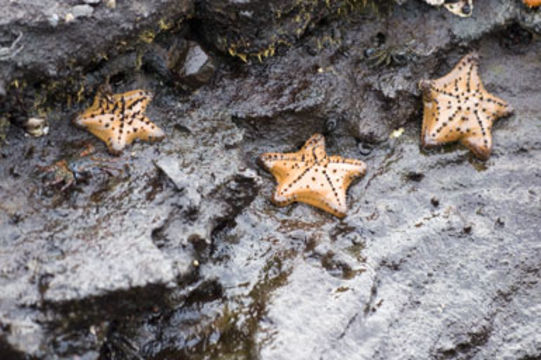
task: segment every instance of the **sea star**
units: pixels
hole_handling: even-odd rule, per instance
[[[354,179],[364,175],[366,171],[366,164],[362,161],[351,159],[346,159],[339,156],[327,156],[325,149],[325,138],[319,134],[314,134],[304,145],[299,152],[291,153],[264,153],[259,158],[260,163],[276,178],[278,185],[272,199],[273,203],[279,206],[285,206],[294,202],[303,202],[321,209],[341,218],[345,216],[347,211],[346,198],[346,190]]]
[[[424,110],[421,140],[423,147],[429,147],[451,142],[459,141],[473,152],[478,158],[485,160],[489,157],[492,146],[491,128],[494,120],[500,117],[509,115],[513,110],[505,101],[487,92],[482,83],[478,71],[478,54],[474,52],[463,57],[450,73],[436,80],[421,80],[419,85],[423,93]]]
[[[145,110],[152,97],[150,92],[143,90],[135,90],[119,94],[111,94],[106,90],[98,90],[92,106],[87,109],[74,120],[74,123],[80,127],[86,129],[106,143],[109,151],[113,154],[119,154],[125,146],[132,143],[135,139],[139,139],[147,141],[157,141],[164,138],[165,134],[161,129],[151,122],[145,114]]]
[[[524,4],[531,8],[540,6],[541,4],[541,0],[523,0]]]
[[[425,0],[428,4],[436,6],[440,6],[442,5],[446,7],[452,13],[461,17],[468,17],[472,15],[473,7],[473,0]]]

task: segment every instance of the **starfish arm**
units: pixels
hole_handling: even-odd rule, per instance
[[[258,160],[267,170],[280,177],[279,181],[285,177],[293,170],[303,169],[314,164],[316,160],[324,158],[326,156],[324,146],[324,137],[319,134],[314,134],[303,146],[300,151],[292,153],[265,153],[261,155]]]
[[[425,100],[423,108],[423,116],[421,133],[421,137],[422,147],[430,146],[435,144],[435,135],[436,137],[435,131],[433,134],[433,121],[437,118],[437,114],[433,106],[432,102],[426,102]]]
[[[80,124],[81,120],[84,119],[92,118],[99,115],[103,115],[105,112],[102,107],[106,105],[107,104],[105,99],[102,95],[98,93],[95,98],[93,104],[82,113],[78,115],[76,119],[79,123],[77,125],[83,126],[84,125]]]
[[[117,102],[122,97],[126,105],[126,112],[130,113],[134,112],[138,112],[143,113],[145,112],[148,105],[152,99],[152,95],[150,92],[143,90],[134,90],[121,94],[115,95]]]
[[[302,202],[318,208],[332,214],[337,217],[342,218],[346,216],[347,211],[347,207],[345,201],[341,204],[337,204],[337,202],[332,200],[328,197],[324,196],[321,196],[325,194],[318,193],[308,192],[303,192],[298,195],[296,201]]]
[[[150,121],[146,116],[140,114],[138,118],[133,118],[130,120],[126,119],[126,124],[124,128],[127,134],[126,141],[129,145],[133,140],[138,139],[149,142],[158,141],[164,138],[165,134],[163,130]]]
[[[301,202],[318,208],[341,218],[345,216],[347,211],[347,208],[344,196],[343,202],[339,204],[329,196],[329,192],[322,189],[313,189],[297,190],[297,192],[286,197],[280,195],[280,189],[277,189],[272,199],[273,203],[278,206],[286,206],[294,202]]]
[[[435,86],[433,80],[421,80],[419,83],[419,87],[422,92],[423,98],[423,116],[421,136],[422,145],[423,147],[433,145],[436,141],[436,136],[435,127],[439,117],[441,108],[437,99],[440,96],[446,91],[442,90],[438,90]]]
[[[295,163],[299,162],[304,163],[313,162],[313,157],[309,156],[312,154],[304,154],[300,152],[293,153],[265,153],[260,155],[259,159],[265,167],[269,169],[273,167],[277,164],[286,162],[288,163],[292,162]]]
[[[313,159],[317,162],[326,161],[327,155],[325,149],[325,140],[323,135],[316,133],[309,139],[301,151],[306,154],[311,153]]]
[[[121,130],[117,123],[117,127],[113,129],[114,133],[108,137],[109,138],[105,141],[110,153],[117,154],[121,153],[124,148],[128,143],[126,141],[127,135],[125,131]]]
[[[438,101],[438,98],[444,102],[451,102],[456,101],[457,96],[451,92],[453,90],[447,90],[443,87],[439,87],[435,82],[437,80],[421,80],[419,83],[419,88],[421,89],[423,96],[423,101],[426,103],[431,102]]]
[[[278,183],[285,181],[288,177],[292,177],[294,174],[304,170],[314,163],[312,155],[308,153],[306,154],[301,151],[300,152],[290,153],[263,153],[258,159],[261,165],[268,171],[272,173]]]
[[[329,161],[328,168],[330,169],[330,173],[334,172],[334,170],[340,171],[356,175],[357,176],[363,176],[366,171],[366,164],[362,161],[354,159],[349,159],[334,155],[329,157]]]
[[[109,104],[108,98],[105,96],[101,90],[98,90],[94,98],[94,100],[90,108],[85,111],[85,113],[90,113],[95,112],[100,113],[100,110],[105,109],[107,109]]]
[[[284,177],[283,180],[279,181],[273,199],[276,204],[288,204],[295,201],[295,197],[299,195],[300,192],[307,191],[317,191],[316,182],[319,177],[317,169],[313,166],[311,167],[307,167],[301,171],[297,171]],[[273,170],[273,174],[275,174],[274,169]]]
[[[137,90],[132,90],[127,92],[115,95],[117,97],[124,97],[125,100],[128,101],[144,98],[149,101],[152,99],[152,93],[149,91],[144,90],[140,89],[135,89]]]
[[[455,101],[449,100],[444,96],[439,96],[440,100],[435,97],[431,102],[424,102],[423,119],[421,138],[423,147],[428,147],[458,140],[461,129],[460,119],[462,118],[462,111],[461,107],[457,105]]]
[[[314,153],[311,151],[317,149],[318,151],[325,150],[325,141],[324,136],[318,133],[316,133],[310,137],[305,143],[299,152],[304,153]]]
[[[114,121],[115,117],[113,114],[109,114],[89,113],[85,112],[74,120],[75,125],[82,128],[87,130],[104,142],[107,142],[108,138],[111,137],[110,133],[116,122]]]
[[[358,177],[364,176],[366,172],[366,164],[361,161],[353,159],[345,159],[339,156],[331,156],[330,161],[327,167],[327,172],[329,175],[336,188],[339,189],[345,200],[345,193],[352,182]]]
[[[295,202],[302,202],[318,208],[330,213],[338,217],[344,217],[347,211],[345,197],[345,193],[340,193],[334,186],[332,180],[328,180],[319,173],[319,177],[316,177],[317,173],[312,168],[303,179],[292,186],[279,186],[276,191],[272,199],[273,203],[279,206],[285,206]]]
[[[454,89],[469,87],[469,82],[472,78],[479,77],[477,72],[479,56],[475,51],[464,56],[449,73],[442,77],[435,80],[432,80],[435,87],[450,92]]]
[[[484,96],[484,100],[482,104],[482,108],[486,110],[485,112],[491,114],[496,118],[502,117],[510,115],[513,111],[512,107],[508,103],[502,99],[494,95],[488,93]]]
[[[469,93],[473,92],[479,94],[485,91],[484,87],[482,83],[481,78],[479,74],[479,62],[477,57],[471,64],[471,71],[467,75],[466,83],[467,89]]]
[[[442,94],[456,99],[460,88],[461,90],[469,93],[475,90],[483,90],[478,71],[478,66],[479,56],[475,51],[463,57],[447,75],[434,80],[422,80],[420,83],[420,87],[425,94],[429,89],[436,93],[433,95]]]
[[[541,6],[541,0],[523,0],[524,4],[531,8],[537,7]]]
[[[482,160],[486,160],[489,158],[492,148],[492,138],[490,134],[484,136],[481,134],[476,134],[474,135],[470,135],[462,138],[460,141],[463,145],[473,152],[475,156]]]
[[[493,119],[491,115],[485,112],[477,110],[473,110],[473,117],[469,123],[468,131],[460,140],[460,142],[474,153],[478,157],[483,160],[488,159],[492,148],[492,139],[491,132]]]
[[[95,113],[99,114],[102,107],[106,102],[105,97],[98,91],[95,96],[93,102],[91,106],[85,110],[81,116],[88,116],[93,113]]]
[[[294,202],[302,202],[324,210],[340,217],[344,217],[347,210],[345,196],[345,192],[341,186],[339,187],[341,180],[329,173],[332,168],[321,166],[323,165],[315,165],[302,172],[296,177],[280,184],[277,188],[272,200],[276,204],[280,206],[284,206]]]

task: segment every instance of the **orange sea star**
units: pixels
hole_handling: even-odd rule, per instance
[[[278,185],[272,199],[273,203],[279,206],[285,206],[294,202],[303,202],[319,208],[339,217],[344,217],[347,211],[346,198],[346,190],[354,179],[364,175],[366,171],[366,166],[364,162],[352,159],[346,159],[339,156],[327,156],[325,149],[325,141],[323,136],[315,133],[304,145],[299,152],[291,153],[264,153],[259,158],[261,164],[276,178]]]
[[[421,139],[423,147],[429,147],[451,142],[459,141],[468,148],[479,158],[485,160],[489,157],[492,147],[492,141],[491,130],[494,120],[500,117],[509,115],[513,110],[505,101],[487,92],[482,83],[478,71],[478,53],[472,53],[463,57],[450,73],[436,80],[421,80],[419,85],[423,93],[424,111]]]
[[[541,0],[523,0],[524,4],[532,8],[535,7],[537,7],[541,5]]]
[[[146,108],[152,97],[149,91],[141,90],[135,90],[119,94],[111,95],[102,90],[99,90],[91,107],[87,109],[74,120],[75,124],[80,127],[86,129],[106,143],[109,151],[114,154],[119,154],[125,146],[132,143],[135,139],[139,139],[147,141],[157,141],[164,138],[165,134],[161,129],[151,122],[145,114]]]

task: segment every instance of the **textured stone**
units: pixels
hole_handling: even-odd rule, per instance
[[[175,89],[167,71],[158,74],[140,54],[156,51],[158,59],[168,58],[153,45],[169,50],[175,39],[194,39],[223,19],[209,17],[208,2],[189,13],[195,20],[169,34],[142,31],[164,26],[165,2],[119,2],[115,10],[97,5],[92,17],[50,28],[49,15],[66,13],[72,6],[61,1],[3,3],[9,10],[0,19],[4,48],[15,39],[19,28],[6,30],[6,25],[16,22],[23,32],[24,50],[0,65],[7,84],[23,75],[39,84],[49,84],[49,76],[67,77],[82,70],[87,87],[98,86],[108,75],[116,93],[144,87],[156,94],[147,114],[167,133],[167,140],[152,147],[136,144],[114,163],[122,170],[118,175],[99,172],[78,181],[67,193],[45,187],[35,168],[79,153],[81,141],[91,141],[107,161],[106,147],[67,121],[86,107],[93,97],[84,92],[80,103],[74,101],[79,88],[61,87],[72,102],[46,101],[51,131],[47,137],[29,139],[18,127],[10,126],[0,156],[0,359],[34,358],[179,358],[344,359],[539,358],[539,258],[541,147],[538,128],[541,43],[523,28],[535,29],[536,15],[516,1],[476,1],[474,16],[465,20],[413,0],[388,12],[342,14],[320,22],[292,46],[282,47],[266,60],[248,56],[247,63],[216,55],[214,79],[194,91]],[[428,153],[420,151],[421,101],[417,80],[442,76],[469,50],[478,50],[482,60],[481,74],[487,90],[497,93],[515,108],[516,114],[495,124],[493,153],[486,163],[477,162],[463,147],[453,145]],[[313,132],[324,132],[328,151],[367,162],[368,175],[348,189],[349,216],[341,220],[302,204],[279,209],[268,200],[273,190],[272,177],[255,164],[258,155],[268,151],[295,152]],[[17,98],[9,88],[2,106],[24,121],[37,100],[32,86],[22,87]],[[219,9],[233,11],[222,16],[244,22],[227,34],[261,23],[261,12],[248,13],[256,1]],[[375,67],[364,51],[373,48],[395,56]],[[113,49],[122,39],[131,44],[107,59],[91,60],[102,49]],[[183,10],[171,6],[170,13],[182,19]],[[276,28],[271,28],[257,45],[263,45]],[[214,42],[200,43],[206,49],[219,48]],[[64,66],[73,56],[77,67]],[[294,20],[297,7],[285,18]],[[30,105],[20,110],[19,99]]]
[[[71,10],[75,18],[86,17],[90,17],[93,13],[94,10],[92,6],[88,5],[75,5],[77,6],[73,6]]]
[[[200,87],[210,81],[215,71],[215,66],[211,57],[203,50],[199,44],[191,41],[185,41],[176,44],[171,47],[168,54],[169,56],[167,65],[177,78],[181,86],[185,84],[189,87],[194,88]]]

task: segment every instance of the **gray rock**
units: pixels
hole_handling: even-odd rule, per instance
[[[57,26],[59,21],[59,17],[58,14],[51,14],[48,19],[49,24],[53,27],[53,28]]]
[[[198,10],[201,18],[206,19],[201,25],[199,30],[202,37],[216,48],[224,53],[233,55],[243,59],[253,58],[254,60],[282,44],[292,44],[312,26],[326,16],[337,12],[339,8],[345,9],[350,3],[343,1],[326,2],[324,1],[308,2],[292,0],[273,2],[262,0],[232,1],[208,0],[200,3]]]
[[[203,49],[197,43],[191,43],[190,42],[183,69],[183,73],[185,80],[191,83],[202,84],[208,82],[214,73],[215,68],[211,59]]]
[[[167,66],[178,79],[180,85],[186,85],[191,88],[197,88],[209,82],[215,71],[215,66],[211,57],[203,50],[199,44],[191,41],[178,42],[169,49],[168,56]]]
[[[533,10],[526,10],[521,12],[520,11],[519,20],[520,24],[527,29],[532,31],[537,34],[541,34],[541,15],[539,11]]]
[[[96,5],[100,3],[102,1],[100,0],[83,0],[84,2],[84,3],[92,5]]]
[[[9,142],[0,152],[0,358],[185,358],[342,359],[540,358],[539,240],[541,152],[538,128],[541,43],[519,26],[534,30],[538,19],[512,1],[478,1],[471,19],[461,19],[415,0],[378,15],[364,12],[318,24],[294,46],[276,52],[262,64],[250,56],[246,65],[216,58],[214,80],[192,92],[175,90],[166,67],[151,67],[140,54],[154,52],[157,63],[167,61],[167,52],[180,37],[195,38],[193,33],[158,34],[150,46],[138,41],[136,48],[90,66],[84,82],[92,89],[109,76],[116,92],[145,88],[155,93],[146,115],[167,133],[167,139],[158,144],[136,143],[119,158],[109,158],[103,143],[66,121],[91,103],[93,91],[88,88],[81,104],[48,103],[51,131],[47,138],[26,139],[15,126],[6,131]],[[486,163],[479,162],[458,144],[427,152],[419,148],[421,102],[417,80],[443,75],[471,48],[481,53],[480,71],[487,89],[510,102],[517,113],[494,124],[494,153]],[[255,163],[259,153],[295,151],[313,132],[325,133],[328,153],[366,161],[369,173],[348,190],[349,215],[342,221],[302,203],[277,208],[269,200],[275,187],[274,178]],[[24,31],[25,50],[0,66],[1,72],[23,60],[20,74],[54,73],[45,69],[73,55],[80,65],[98,51],[158,24],[165,11],[164,2],[149,1],[134,3],[119,2],[117,11],[97,8],[91,18],[58,27],[39,47],[35,32]],[[64,159],[90,173],[65,192],[45,185],[39,167]],[[200,2],[201,13],[190,13],[203,33],[224,19],[205,17],[229,10],[216,2]],[[25,8],[45,25],[51,12],[62,14],[70,7],[61,2],[47,2],[48,10],[30,1]],[[236,10],[253,11],[250,21],[265,27],[257,1],[238,3],[222,16],[234,19]],[[99,149],[92,159],[72,163],[84,139]],[[2,104],[15,119],[18,100],[9,94]],[[378,67],[364,55],[371,48],[386,57]],[[245,16],[228,34],[250,27]],[[22,18],[17,6],[11,7],[6,17]],[[90,43],[86,33],[107,39],[99,44]],[[63,26],[70,26],[81,50],[65,32]],[[258,45],[277,29],[269,25]],[[135,29],[133,19],[142,14],[142,26]],[[389,133],[400,126],[403,132],[391,139]],[[25,98],[33,99],[31,90],[21,90]],[[36,56],[59,47],[44,59]],[[179,19],[187,13],[172,7]],[[61,68],[58,77],[75,71]]]
[[[35,1],[27,0],[15,2],[7,0],[0,0],[0,7],[4,10],[0,19],[0,39],[14,31],[24,35],[22,42],[24,50],[17,53],[8,61],[0,61],[0,76],[8,85],[17,79],[22,83],[27,74],[49,74],[52,67],[57,70],[53,80],[57,82],[61,79],[74,78],[73,67],[69,71],[67,66],[58,66],[69,62],[76,67],[89,65],[94,61],[99,61],[95,54],[105,54],[112,49],[117,53],[109,55],[114,58],[125,49],[118,47],[117,39],[123,38],[126,48],[130,48],[129,43],[137,42],[139,34],[145,31],[159,32],[159,20],[167,22],[171,19],[181,19],[193,13],[192,2],[188,0],[182,1],[166,1],[150,0],[142,2],[124,2],[117,7],[117,11],[98,11],[92,13],[93,8],[88,5],[71,6],[70,2],[54,0]],[[74,11],[81,16],[92,15],[92,21],[61,22],[62,26],[58,26],[58,18],[64,19],[65,14],[71,13],[75,17]],[[40,95],[35,93],[25,97],[25,106],[31,107],[35,97]],[[55,28],[53,32],[42,30],[44,22]],[[35,76],[29,76],[26,83],[32,84],[37,80]],[[16,104],[8,103],[2,107],[17,108]]]
[[[203,51],[199,45],[191,43],[186,57],[186,61],[184,65],[184,72],[186,76],[193,76],[200,72],[201,68],[209,61],[208,55]]]
[[[435,359],[449,357],[484,359],[503,355],[513,359],[540,357],[539,336],[534,329],[539,325],[539,286],[536,280],[540,256],[537,225],[541,212],[538,206],[541,184],[535,180],[541,173],[541,142],[536,134],[536,118],[541,106],[534,95],[541,75],[536,71],[541,43],[530,45],[528,53],[518,54],[502,49],[498,37],[484,40],[478,49],[482,56],[481,71],[486,87],[511,103],[517,111],[515,116],[497,121],[494,130],[495,151],[488,163],[480,163],[464,148],[456,146],[425,154],[419,147],[418,136],[420,117],[406,125],[405,133],[392,142],[377,146],[365,160],[369,167],[367,177],[351,187],[348,196],[349,214],[342,222],[302,203],[284,208],[275,207],[267,201],[274,190],[273,178],[265,173],[260,194],[235,220],[234,224],[214,232],[215,262],[202,265],[201,272],[221,285],[221,292],[207,283],[200,282],[196,291],[209,312],[189,311],[189,306],[169,312],[152,335],[140,330],[136,337],[149,358],[175,354],[204,343],[210,353],[226,356],[229,352],[222,347],[249,348],[255,341],[254,352],[263,359]],[[291,121],[289,130],[280,129],[282,122],[266,128],[247,121],[239,123],[245,128],[245,150],[250,156],[267,151],[291,151],[305,138],[300,125]],[[328,152],[362,159],[350,136],[340,135],[340,123],[336,131],[327,136]],[[202,332],[211,334],[200,342],[157,348],[162,343],[180,344],[184,338],[195,338]],[[229,308],[209,322],[204,316],[224,308],[216,303],[217,297]],[[267,142],[263,137],[283,136],[287,140],[279,143]],[[200,318],[201,332],[193,330],[193,316]],[[238,92],[242,83],[249,88],[254,82],[237,80]],[[230,340],[237,334],[250,334],[243,340]],[[450,66],[461,55],[451,51]],[[435,195],[440,201],[436,209],[431,201]],[[424,176],[409,176],[414,172]]]
[[[72,12],[75,18],[84,17],[88,17],[92,15],[94,10],[92,6],[88,5],[84,4],[86,5],[76,5],[72,7]]]

